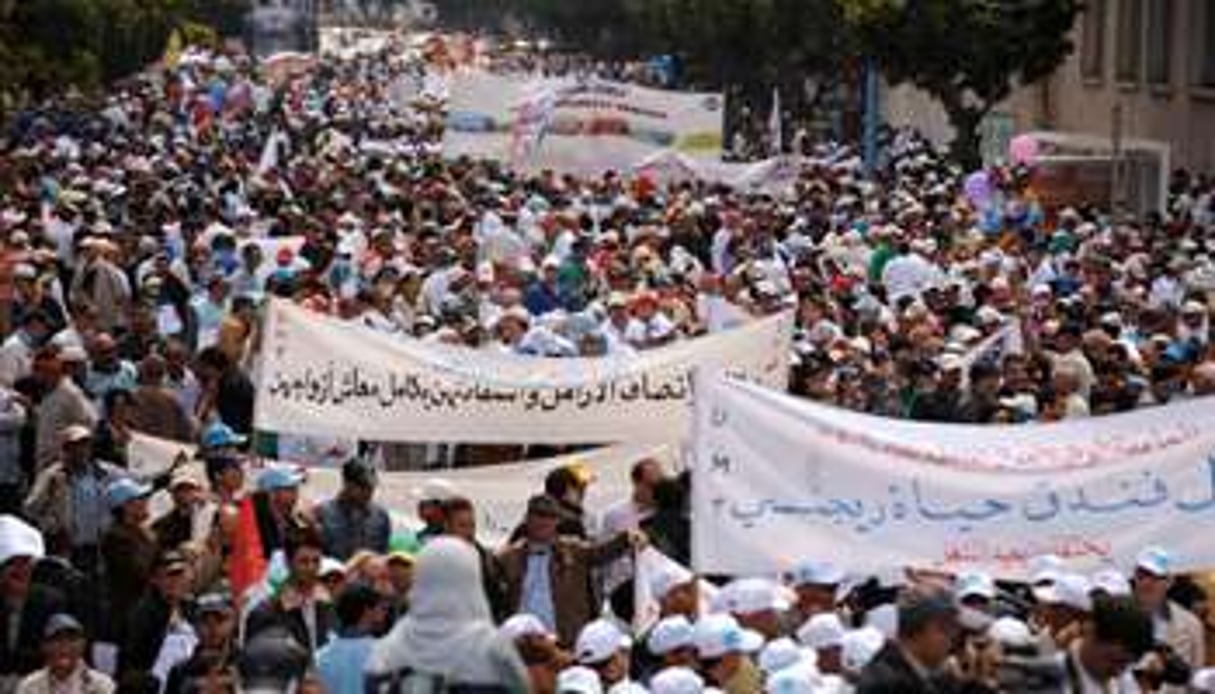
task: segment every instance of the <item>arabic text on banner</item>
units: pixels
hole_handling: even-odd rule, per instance
[[[572,444],[576,443],[667,442],[682,437],[691,421],[691,375],[694,367],[710,371],[725,370],[779,389],[787,384],[790,313],[771,317],[719,334],[681,342],[641,354],[599,358],[551,359],[498,353],[396,338],[273,300],[267,316],[257,397],[256,428],[303,435],[352,437],[370,441]]]
[[[1078,571],[1113,565],[1128,570],[1137,551],[1152,543],[1170,549],[1183,569],[1215,568],[1215,544],[1209,539],[1215,526],[1215,398],[1095,419],[1025,427],[938,425],[883,419],[800,400],[757,386],[722,377],[697,380],[693,550],[697,570],[712,573],[748,573],[782,570],[803,559],[830,559],[859,572],[905,566],[951,571],[978,569],[1012,579],[1024,577],[1029,558],[1050,552],[1061,556]]]

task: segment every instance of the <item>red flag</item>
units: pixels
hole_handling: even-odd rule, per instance
[[[264,553],[252,496],[246,496],[240,503],[236,529],[233,538],[228,568],[230,588],[234,600],[238,600],[246,590],[263,580],[268,568]]]

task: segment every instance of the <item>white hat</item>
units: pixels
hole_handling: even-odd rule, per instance
[[[602,684],[597,673],[589,668],[582,666],[574,666],[561,671],[557,678],[557,694],[603,694]]]
[[[815,614],[800,627],[797,632],[797,638],[804,645],[813,649],[822,649],[840,645],[847,631],[842,621],[835,612]]]
[[[763,646],[764,640],[760,634],[754,631],[742,628],[734,617],[727,614],[716,614],[703,617],[697,623],[695,629],[695,645],[701,659],[715,659],[730,653],[754,653]]]
[[[626,635],[612,622],[605,619],[599,619],[586,624],[577,637],[574,654],[577,661],[582,664],[595,664],[603,662],[622,649],[631,648],[632,640]]]
[[[1038,587],[1033,590],[1033,595],[1038,602],[1049,605],[1062,605],[1086,612],[1092,610],[1091,585],[1087,578],[1078,574],[1062,574],[1052,584]]]
[[[777,672],[767,679],[764,690],[765,694],[818,694],[822,691],[821,684],[821,679],[813,668],[795,666]]]
[[[782,611],[789,608],[789,602],[782,593],[781,588],[775,581],[761,578],[743,578],[731,582],[723,588],[723,597],[726,610],[735,614],[752,614],[772,610]]]
[[[1167,577],[1170,573],[1172,558],[1169,552],[1160,546],[1150,546],[1145,548],[1136,557],[1136,568],[1158,577]]]
[[[1032,645],[1035,641],[1034,633],[1024,621],[1011,617],[1004,616],[995,620],[987,630],[988,636],[994,641],[1002,645],[1016,647],[1024,647]]]
[[[877,606],[866,614],[864,623],[866,627],[871,627],[877,630],[888,639],[892,639],[896,637],[898,629],[898,613],[897,608],[894,604],[888,603]]]
[[[790,574],[790,581],[793,586],[811,585],[834,586],[842,583],[845,578],[844,572],[830,562],[822,561],[807,561],[798,565]]]
[[[534,614],[520,613],[507,618],[498,629],[499,634],[512,641],[529,636],[552,636],[552,632]]]
[[[845,669],[852,672],[860,672],[884,646],[887,637],[880,631],[872,626],[849,631],[844,637],[842,643],[842,663]]]
[[[655,624],[647,639],[647,645],[650,652],[660,656],[680,648],[693,647],[695,640],[695,630],[691,622],[685,617],[680,615],[664,618]]]
[[[42,558],[45,554],[45,546],[42,534],[35,528],[16,516],[10,515],[0,515],[0,566],[17,557],[29,557],[36,560]]]
[[[1064,562],[1059,556],[1052,554],[1046,554],[1031,558],[1028,565],[1031,584],[1035,585],[1054,582],[1058,577],[1064,573]]]
[[[427,480],[420,486],[414,489],[412,492],[413,497],[419,501],[447,501],[457,496],[457,492],[453,483],[446,479],[440,478],[432,478]]]
[[[970,597],[978,597],[990,600],[994,599],[997,593],[995,583],[990,575],[980,572],[968,572],[958,576],[955,582],[955,595],[960,600]]]
[[[319,576],[324,577],[334,573],[346,575],[346,567],[342,562],[332,557],[323,557],[320,565]]]
[[[783,670],[805,662],[814,662],[815,658],[814,652],[802,647],[792,639],[787,637],[783,637],[774,640],[765,645],[759,655],[757,663],[762,671],[769,676]]]
[[[686,667],[671,667],[662,670],[652,677],[649,684],[651,694],[699,694],[705,690],[704,680],[694,671]]]
[[[693,573],[680,565],[672,564],[665,565],[651,577],[650,582],[651,595],[657,600],[663,600],[673,588],[691,582],[695,577]]]
[[[1124,573],[1114,568],[1101,569],[1093,574],[1090,581],[1093,591],[1100,590],[1112,596],[1126,596],[1131,594],[1132,590],[1130,582]]]

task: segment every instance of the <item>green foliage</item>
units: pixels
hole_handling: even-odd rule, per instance
[[[1028,84],[1047,76],[1074,50],[1068,34],[1082,5],[1078,0],[840,0],[864,53],[877,59],[886,78],[894,83],[910,82],[939,99],[956,130],[955,154],[971,166],[978,161],[978,125],[990,110],[1009,95],[1016,84]]]
[[[37,99],[73,86],[88,91],[135,72],[162,56],[168,38],[174,29],[181,28],[188,39],[206,37],[214,41],[215,31],[239,33],[248,0],[46,0],[26,1],[0,0],[0,92]]]

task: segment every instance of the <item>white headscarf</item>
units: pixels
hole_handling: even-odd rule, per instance
[[[391,674],[407,669],[418,674],[440,676],[449,684],[498,685],[510,691],[526,692],[529,686],[526,671],[512,643],[498,634],[493,624],[490,609],[483,590],[479,557],[471,545],[460,539],[443,537],[430,541],[418,557],[415,579],[410,595],[409,611],[386,636],[376,642],[365,667],[366,672],[377,675]]]

